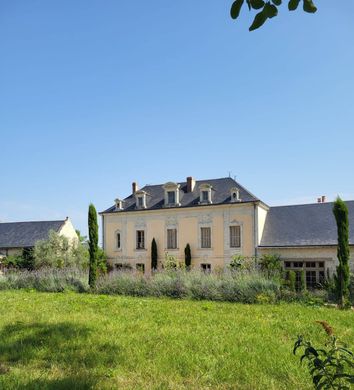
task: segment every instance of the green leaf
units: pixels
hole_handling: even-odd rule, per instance
[[[272,4],[268,3],[266,3],[266,4],[263,11],[265,14],[267,18],[272,18],[278,15],[278,10],[276,6]]]
[[[310,13],[314,13],[318,10],[317,9],[312,0],[303,0],[303,10],[306,12]]]
[[[300,0],[290,0],[288,4],[288,7],[289,11],[293,11],[297,9],[300,2]]]
[[[267,17],[264,12],[264,8],[262,11],[257,14],[256,15],[251,26],[249,27],[249,31],[253,31],[257,29],[263,25],[267,19]]]
[[[235,0],[231,7],[230,14],[232,19],[237,19],[240,13],[241,8],[244,2],[244,0]]]
[[[250,5],[251,3],[252,8],[257,10],[264,7],[265,3],[264,0],[250,0]]]
[[[282,4],[282,0],[272,0],[273,4],[277,5],[275,6],[280,6]]]

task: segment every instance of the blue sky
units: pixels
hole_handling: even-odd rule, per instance
[[[109,207],[115,198],[129,195],[132,181],[136,180],[140,185],[184,180],[189,175],[202,179],[237,175],[238,181],[270,205],[313,202],[320,194],[332,199],[338,194],[347,199],[354,199],[354,45],[354,1],[342,0],[340,7],[333,1],[317,0],[318,14],[289,13],[283,5],[280,14],[255,33],[247,32],[253,16],[245,9],[237,23],[229,18],[230,0],[156,0],[152,1],[82,0],[0,0],[0,144],[0,221],[65,218],[69,214],[77,228],[86,231],[87,205],[92,201],[99,211]]]

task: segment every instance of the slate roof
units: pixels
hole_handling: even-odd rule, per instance
[[[212,187],[212,204],[225,204],[230,202],[231,198],[230,190],[234,187],[239,188],[239,195],[242,203],[257,201],[260,200],[252,194],[232,178],[225,178],[202,180],[196,181],[196,182],[193,192],[187,192],[187,182],[179,182],[181,191],[180,196],[180,201],[181,205],[177,208],[197,206],[200,200],[200,192],[199,188],[201,184],[210,184]],[[141,190],[147,192],[146,201],[146,210],[154,210],[164,208],[164,184],[157,185],[147,185],[140,189]],[[136,203],[135,196],[132,194],[123,200],[123,211],[136,211]],[[115,206],[113,206],[101,213],[107,213],[118,212]]]
[[[33,247],[38,240],[47,239],[50,229],[58,232],[65,222],[65,220],[58,221],[46,221],[24,222],[18,222],[0,223],[0,248],[14,248]]]
[[[337,245],[337,228],[335,219],[332,211],[333,203],[318,203],[312,204],[271,207],[266,217],[265,226],[260,246],[265,247],[322,246]],[[354,246],[354,201],[346,201],[349,212],[349,222],[351,227],[350,234],[350,244]]]

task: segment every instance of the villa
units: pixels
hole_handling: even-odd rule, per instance
[[[172,182],[156,185],[148,185],[139,189],[137,183],[132,183],[132,193],[126,199],[116,199],[113,206],[100,213],[102,217],[103,247],[112,264],[117,268],[127,265],[147,272],[151,272],[151,242],[154,237],[157,243],[159,263],[163,262],[166,253],[176,256],[180,261],[184,261],[184,250],[187,244],[191,246],[192,266],[208,271],[227,267],[235,254],[248,257],[266,254],[277,254],[281,256],[285,269],[298,271],[305,268],[307,284],[313,286],[324,278],[327,272],[333,273],[337,263],[337,233],[336,224],[332,211],[333,203],[327,203],[323,197],[313,204],[271,207],[255,196],[232,178],[223,178],[198,181],[189,176],[185,182],[178,183]],[[350,224],[354,227],[354,201],[348,201]],[[352,252],[351,267],[353,264],[354,228],[349,238]]]

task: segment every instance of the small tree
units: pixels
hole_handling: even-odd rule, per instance
[[[291,270],[290,270],[288,274],[289,287],[291,291],[295,292],[296,290],[296,275],[295,271]]]
[[[93,204],[89,204],[88,219],[89,241],[89,284],[91,288],[94,288],[96,283],[97,275],[98,248],[98,232],[97,213],[95,208]]]
[[[157,270],[158,262],[158,257],[157,246],[155,238],[153,238],[151,245],[151,268],[153,271]]]
[[[335,278],[336,292],[338,302],[341,307],[344,307],[348,299],[349,295],[350,274],[349,265],[350,254],[349,239],[349,230],[348,209],[344,201],[343,201],[338,197],[333,206],[333,212],[337,223],[338,239],[337,258],[338,256],[339,265],[337,266]]]
[[[190,245],[188,242],[184,250],[185,256],[185,265],[188,270],[191,266],[191,250]]]
[[[306,292],[307,288],[306,281],[306,277],[305,270],[301,270],[300,275],[300,291],[302,292]]]

